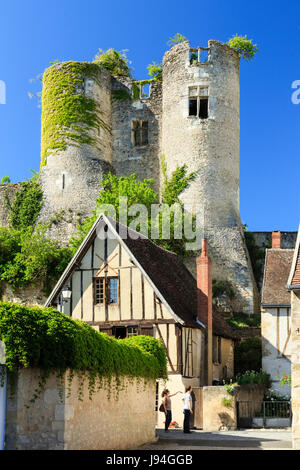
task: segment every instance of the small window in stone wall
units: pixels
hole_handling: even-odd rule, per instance
[[[142,120],[135,120],[131,122],[131,137],[132,145],[135,146],[143,146],[148,144],[148,121]]]
[[[222,337],[213,335],[213,362],[217,364],[221,364],[221,338]]]
[[[196,65],[200,63],[204,63],[208,62],[208,58],[209,48],[197,47],[199,48],[191,48],[190,51],[190,64],[192,65]]]
[[[200,119],[204,119],[208,118],[208,87],[197,86],[199,87],[189,87],[189,116],[199,117]]]

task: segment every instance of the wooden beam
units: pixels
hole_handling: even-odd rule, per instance
[[[141,274],[141,286],[142,294],[141,292],[142,296],[142,317],[144,320],[145,316],[145,302],[144,285],[144,278],[142,272]]]
[[[169,356],[169,352],[166,346],[160,330],[158,324],[157,326],[157,330],[161,339],[166,352],[167,357],[171,368],[174,373],[175,371],[175,370],[172,363],[170,358]]]

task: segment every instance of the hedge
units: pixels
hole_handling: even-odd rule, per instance
[[[8,302],[0,302],[0,339],[5,342],[6,356],[6,365],[8,372],[16,373],[23,368],[36,367],[41,369],[40,382],[32,401],[43,391],[47,377],[53,372],[61,379],[66,371],[70,371],[69,379],[71,383],[74,374],[79,375],[81,386],[78,393],[81,400],[83,380],[87,379],[89,386],[89,397],[91,398],[96,388],[96,384],[98,380],[98,388],[102,387],[103,379],[107,380],[109,386],[114,376],[116,380],[117,393],[124,384],[122,378],[151,380],[167,378],[167,364],[165,351],[161,342],[152,337],[142,336],[119,340],[102,333],[95,331],[92,327],[81,321],[72,319],[52,308],[31,307]]]

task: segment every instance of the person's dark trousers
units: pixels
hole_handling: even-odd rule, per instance
[[[165,431],[167,431],[172,419],[172,417],[171,410],[167,410],[167,412],[165,422]]]
[[[184,409],[184,433],[189,433],[190,431],[190,417],[191,413],[190,410],[186,409]]]

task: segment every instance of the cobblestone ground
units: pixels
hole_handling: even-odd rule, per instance
[[[292,450],[292,434],[290,429],[279,430],[275,429],[266,430],[254,429],[231,431],[207,432],[199,430],[193,430],[191,434],[187,435],[183,433],[181,429],[170,429],[166,434],[162,428],[156,430],[158,439],[156,443],[145,445],[138,448],[138,450]]]

